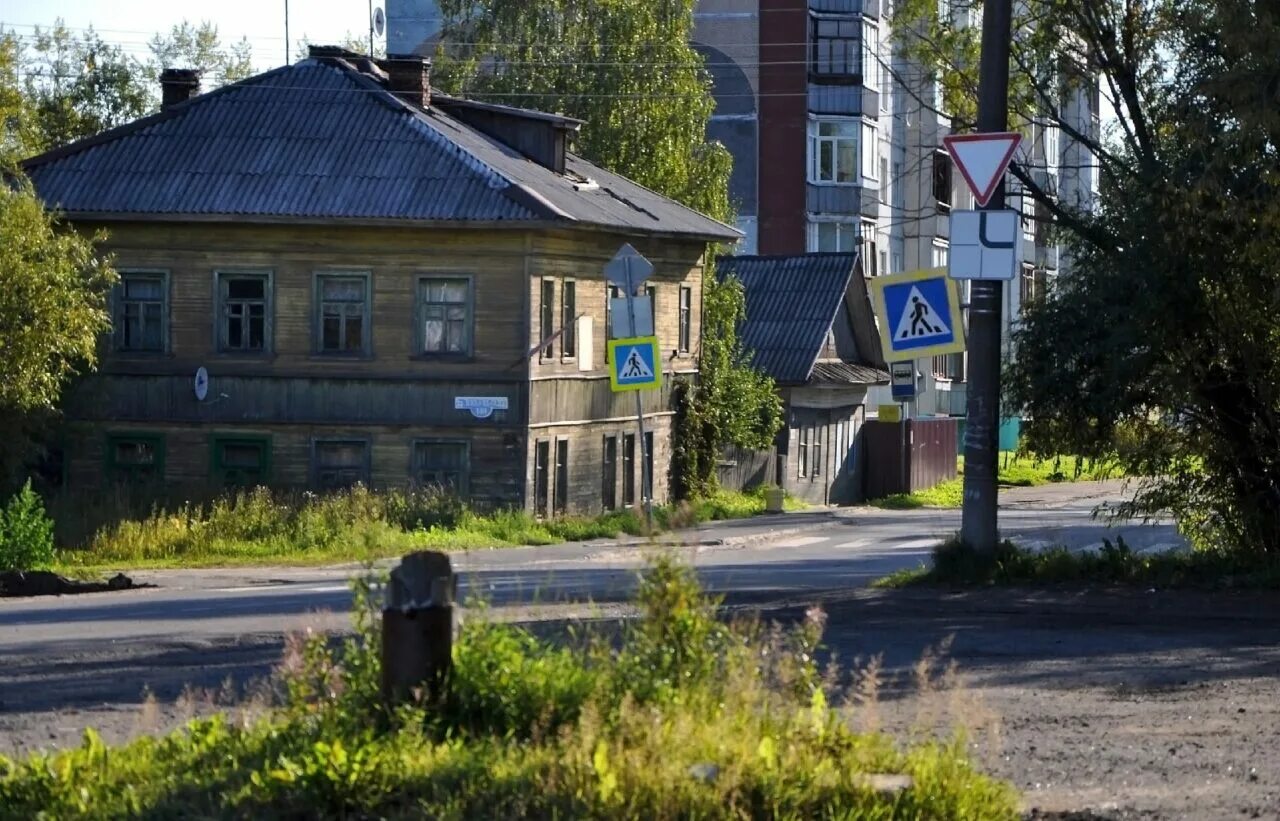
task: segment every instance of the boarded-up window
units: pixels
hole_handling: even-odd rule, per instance
[[[345,354],[354,355],[366,353],[369,315],[368,294],[368,277],[361,275],[320,275],[317,282],[318,306],[319,351],[328,354]]]
[[[419,485],[445,488],[460,496],[465,496],[468,488],[470,461],[469,443],[465,441],[451,440],[422,440],[414,443],[413,466],[413,478]]]
[[[470,282],[467,278],[428,278],[420,281],[419,290],[420,346],[423,354],[451,354],[466,355],[471,353],[472,304]]]
[[[218,277],[220,298],[219,303],[220,351],[227,352],[262,353],[268,350],[270,310],[270,277],[266,274],[242,274],[220,273]]]
[[[369,446],[367,441],[359,440],[319,440],[314,443],[313,456],[313,468],[314,484],[321,489],[336,489],[348,487],[357,483],[369,484]]]
[[[157,273],[137,273],[123,272],[116,293],[116,350],[131,352],[163,352],[165,345],[165,321],[167,314],[166,275]]]

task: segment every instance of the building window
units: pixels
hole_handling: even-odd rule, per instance
[[[1050,175],[1056,175],[1060,161],[1061,143],[1059,126],[1052,124],[1045,124],[1042,128],[1044,147],[1044,156],[1046,169]]]
[[[420,279],[418,289],[418,306],[420,341],[420,352],[425,355],[470,355],[472,351],[472,322],[473,300],[470,280],[464,277],[454,278],[441,278],[432,277]]]
[[[809,125],[809,181],[815,183],[846,184],[856,184],[858,170],[857,159],[858,121],[832,119],[828,120],[810,120]]]
[[[878,257],[876,237],[876,223],[869,221],[863,221],[860,228],[861,232],[859,249],[862,257],[864,276],[876,276],[881,273],[878,269]]]
[[[567,512],[569,492],[569,441],[565,439],[557,439],[556,445],[554,508],[556,513],[561,515]]]
[[[271,274],[218,273],[219,300],[218,304],[219,322],[219,350],[223,352],[244,353],[263,353],[269,351],[271,307]]]
[[[952,205],[952,165],[950,157],[947,152],[939,150],[933,154],[933,196],[935,200],[937,210],[944,213],[949,212]]]
[[[365,440],[335,440],[317,440],[313,441],[312,462],[313,483],[318,489],[327,490],[347,488],[357,483],[368,484],[370,475],[369,454],[369,443]]]
[[[860,240],[858,223],[851,221],[819,221],[810,223],[810,246],[813,251],[822,252],[852,252],[858,249]]]
[[[635,433],[624,434],[623,441],[622,471],[623,481],[623,507],[629,507],[635,504],[635,475],[636,463],[635,459],[636,441]]]
[[[541,358],[548,359],[554,356],[554,345],[552,338],[554,331],[555,307],[555,280],[542,280],[541,289],[539,340],[542,347],[540,353]]]
[[[605,291],[604,336],[605,341],[604,360],[606,364],[610,362],[610,355],[608,342],[614,338],[613,333],[613,299],[619,298],[621,294],[619,289],[615,286],[606,285]]]
[[[468,490],[470,455],[470,442],[463,440],[429,440],[416,440],[413,445],[412,474],[414,482],[423,487],[435,487],[447,489],[459,497],[466,497]]]
[[[875,124],[863,123],[861,127],[862,139],[862,175],[869,180],[876,180],[877,178],[880,158],[878,132]]]
[[[1042,283],[1041,272],[1035,270],[1034,266],[1028,263],[1024,263],[1021,268],[1020,285],[1020,313],[1025,313],[1031,305],[1041,294],[1037,287]]]
[[[862,73],[862,82],[864,86],[874,91],[878,91],[881,87],[879,81],[880,77],[879,44],[878,28],[869,22],[864,25],[865,48],[862,53],[864,57],[864,65]]]
[[[161,481],[164,477],[165,450],[163,437],[157,434],[112,434],[107,436],[106,451],[106,472],[110,480],[123,483],[136,484]]]
[[[115,329],[116,349],[123,352],[164,352],[167,333],[167,276],[163,273],[126,272],[121,272],[120,281],[115,292]]]
[[[562,288],[561,320],[562,336],[562,353],[565,358],[572,358],[576,356],[576,283],[572,281],[564,281]]]
[[[951,354],[932,357],[932,370],[936,378],[945,379],[960,382],[965,380],[965,355],[961,353]]]
[[[215,436],[212,440],[211,469],[215,483],[225,486],[251,487],[266,484],[269,479],[271,444],[269,437]]]
[[[1023,237],[1034,242],[1038,223],[1036,217],[1037,202],[1027,190],[1023,189],[1020,194],[1019,201]]]
[[[603,509],[607,511],[615,509],[617,504],[617,448],[618,444],[617,435],[603,437],[602,470],[602,482],[601,489]]]
[[[691,324],[692,288],[685,286],[681,286],[679,292],[679,319],[678,350],[681,354],[690,352],[691,346]]]
[[[825,432],[825,426],[816,426],[813,428],[811,448],[811,478],[815,479],[821,476],[823,463],[822,442]]]
[[[534,487],[535,515],[545,518],[550,511],[549,494],[550,489],[549,478],[550,444],[547,440],[538,440],[535,446]]]
[[[647,431],[645,435],[645,448],[644,457],[645,463],[643,496],[645,500],[652,502],[654,497],[655,478],[654,474],[655,456],[655,440],[653,431]]]
[[[806,425],[799,428],[798,433],[797,464],[797,474],[798,478],[804,478],[808,476],[809,468],[810,428]]]
[[[820,77],[852,80],[858,77],[861,69],[860,37],[861,21],[858,17],[843,18],[812,17],[812,36],[811,71]]]
[[[657,332],[656,318],[657,312],[657,291],[655,285],[650,285],[645,287],[645,293],[649,301],[649,334],[654,336]]]
[[[361,355],[368,352],[370,307],[369,292],[369,279],[368,275],[332,274],[321,274],[316,276],[318,352],[325,354]]]
[[[949,246],[943,242],[935,240],[932,245],[932,267],[937,268],[947,268],[949,261]]]

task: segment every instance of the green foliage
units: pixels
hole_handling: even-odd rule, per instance
[[[203,503],[185,502],[169,507],[158,505],[129,516],[128,499],[111,493],[103,498],[54,496],[51,502],[61,544],[70,547],[58,555],[62,569],[110,566],[198,566],[287,562],[308,564],[369,559],[398,555],[413,548],[454,549],[546,544],[645,534],[644,522],[634,510],[615,511],[593,517],[567,516],[542,521],[523,511],[505,510],[479,514],[452,495],[432,488],[374,491],[358,486],[349,490],[325,494],[274,492],[264,487],[230,492]],[[764,512],[761,493],[741,494],[718,491],[708,497],[654,510],[655,524],[662,529],[687,527],[703,521],[747,517]],[[108,525],[91,524],[105,513],[111,514]]]
[[[36,152],[43,144],[31,104],[23,92],[19,77],[22,67],[23,45],[14,32],[0,30],[0,174],[8,173],[18,161]]]
[[[11,497],[0,513],[0,571],[11,570],[31,570],[49,565],[54,558],[53,524],[46,514],[42,500],[32,489],[29,480],[18,493]]]
[[[982,553],[964,545],[956,538],[935,547],[932,566],[903,571],[880,580],[877,587],[904,587],[916,585],[950,585],[973,586],[1003,585],[1086,584],[1122,585],[1146,588],[1235,588],[1280,589],[1280,562],[1273,557],[1218,551],[1164,551],[1152,553],[1135,553],[1120,537],[1114,543],[1105,539],[1100,550],[1073,551],[1060,547],[1043,550],[1024,549],[1006,540],[992,553]]]
[[[1113,150],[1128,171],[1103,177],[1093,224],[1117,237],[1114,245],[1074,242],[1071,278],[1026,316],[1014,340],[1019,354],[1008,373],[1009,398],[1033,417],[1025,432],[1034,448],[1043,452],[1114,453],[1128,475],[1151,477],[1123,512],[1136,516],[1169,510],[1198,548],[1272,554],[1280,543],[1280,362],[1276,317],[1280,307],[1280,270],[1269,235],[1280,226],[1280,163],[1273,146],[1279,123],[1273,100],[1260,95],[1250,78],[1280,71],[1280,58],[1258,45],[1280,36],[1280,17],[1244,2],[1188,4],[1162,10],[1164,27],[1145,36],[1176,44],[1177,64],[1164,65],[1152,57],[1159,79],[1143,79],[1144,119],[1134,124],[1135,136]]]
[[[706,127],[714,106],[703,58],[691,47],[693,0],[670,0],[659,5],[647,0],[545,0],[445,0],[440,4],[445,24],[433,67],[433,84],[446,91],[473,98],[565,114],[586,121],[575,149],[589,160],[713,217],[727,221],[732,214],[727,189],[732,158],[721,144],[706,141]]]
[[[166,68],[193,68],[200,71],[205,90],[244,79],[253,74],[252,49],[247,37],[229,45],[224,45],[219,36],[217,26],[206,20],[196,26],[184,19],[180,24],[174,25],[167,35],[156,34],[147,44],[154,57],[147,67],[153,83],[158,82],[160,71]]]
[[[924,742],[901,752],[890,737],[855,733],[820,685],[813,653],[822,622],[816,613],[795,629],[762,630],[756,623],[721,624],[686,569],[660,558],[641,581],[641,617],[611,641],[602,634],[575,650],[535,638],[519,627],[467,622],[455,644],[455,662],[441,703],[388,710],[376,700],[378,633],[374,620],[360,620],[358,635],[340,652],[315,635],[291,648],[284,674],[288,691],[283,710],[242,727],[219,717],[194,722],[168,736],[108,749],[91,730],[79,749],[0,764],[0,818],[65,817],[443,818],[704,818],[978,818],[996,821],[1018,817],[1013,790],[975,772],[960,742]],[[866,776],[899,772],[912,776],[912,787],[894,796],[874,791]],[[371,612],[366,599],[356,612]]]
[[[1089,459],[1063,455],[1046,458],[1027,452],[1003,452],[998,467],[998,482],[1003,487],[1031,487],[1060,482],[1095,481],[1126,476],[1121,467],[1111,458]],[[896,494],[869,502],[874,506],[889,509],[915,509],[925,507],[948,508],[960,508],[963,500],[963,478],[943,481],[932,488],[908,494]],[[957,457],[958,474],[964,474],[963,457]]]

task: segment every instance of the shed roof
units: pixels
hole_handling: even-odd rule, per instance
[[[814,253],[788,256],[725,256],[717,259],[717,275],[737,277],[744,285],[746,318],[739,331],[742,342],[753,353],[753,364],[781,384],[805,384],[814,375],[815,363],[859,268],[857,253]],[[887,381],[888,377],[875,360],[847,363],[857,368],[823,369],[823,378],[869,384]]]
[[[317,57],[264,73],[199,96],[148,117],[28,160],[23,166],[44,201],[72,216],[117,219],[353,220],[426,222],[543,223],[592,226],[720,241],[738,239],[740,232],[571,154],[561,175],[451,116],[446,106],[416,107],[387,90],[381,82],[342,59]]]

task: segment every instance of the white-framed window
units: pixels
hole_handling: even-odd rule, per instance
[[[1025,239],[1034,241],[1036,233],[1036,203],[1033,197],[1025,189],[1020,192],[1019,203],[1023,235]]]
[[[1061,148],[1060,137],[1060,130],[1058,126],[1053,124],[1043,126],[1045,163],[1048,173],[1057,175]]]
[[[813,183],[832,184],[857,184],[858,121],[850,119],[815,119],[809,121],[809,181]]]
[[[879,31],[877,26],[869,20],[864,20],[863,35],[863,86],[875,92],[881,90],[879,52]]]
[[[852,252],[858,249],[861,236],[860,220],[817,220],[809,222],[809,239],[808,243],[810,252]]]
[[[873,124],[864,122],[861,127],[862,149],[862,174],[866,179],[875,180],[878,174],[880,155],[878,133],[877,127]]]
[[[861,232],[859,249],[862,254],[862,260],[864,275],[877,276],[883,272],[877,268],[879,258],[877,247],[877,227],[875,222],[870,220],[863,220],[860,227]]]
[[[949,260],[949,245],[944,241],[934,239],[932,246],[932,267],[937,268],[946,268]]]

